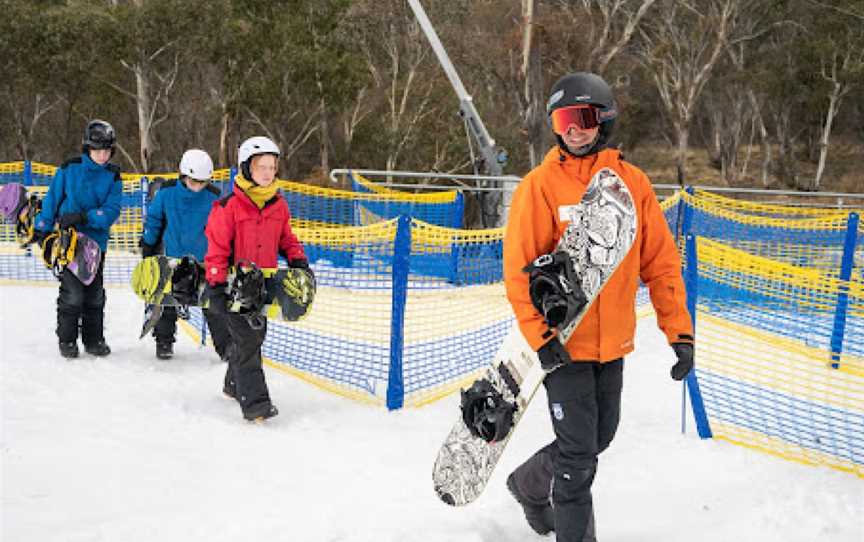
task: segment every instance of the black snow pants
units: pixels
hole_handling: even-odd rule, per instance
[[[80,323],[81,339],[85,346],[93,345],[104,340],[104,309],[106,301],[106,294],[103,285],[103,277],[105,257],[104,252],[97,272],[91,284],[86,286],[70,271],[64,270],[60,276],[59,294],[57,300],[57,323],[56,334],[60,343],[76,342],[79,335],[79,321]]]
[[[265,379],[261,347],[265,339],[267,328],[267,319],[261,319],[264,323],[260,329],[253,328],[244,315],[236,313],[227,313],[217,317],[225,319],[230,336],[230,341],[226,350],[228,366],[225,378],[226,388],[232,381],[236,390],[235,398],[239,402],[244,414],[249,410],[262,404],[270,404],[269,392]]]
[[[227,346],[231,339],[226,319],[212,314],[208,309],[201,309],[207,324],[216,352],[224,360]],[[173,344],[176,339],[176,322],[178,317],[176,308],[172,306],[165,306],[163,310],[162,314],[153,331],[153,335],[157,343],[166,344],[164,343]]]
[[[594,541],[594,524],[591,488],[597,468],[597,456],[608,447],[614,437],[619,423],[623,370],[623,358],[608,363],[586,362],[571,363],[547,375],[544,382],[547,392],[549,408],[556,440],[540,450],[513,472],[514,481],[527,499],[538,505],[549,501],[550,493],[554,511],[556,538],[557,542],[583,542]]]

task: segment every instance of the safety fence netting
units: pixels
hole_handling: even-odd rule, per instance
[[[825,465],[864,476],[864,231],[856,213],[834,209],[801,208],[737,200],[702,191],[679,192],[661,203],[671,231],[679,242],[690,301],[696,316],[697,369],[687,382],[700,436],[710,436],[805,463]],[[463,387],[487,365],[513,323],[502,280],[503,229],[462,230],[463,203],[459,190],[421,194],[396,191],[352,174],[350,190],[338,190],[279,180],[293,217],[293,222],[318,278],[318,295],[309,316],[294,324],[271,320],[264,353],[270,367],[294,374],[328,390],[359,401],[395,408],[423,405]],[[124,174],[123,213],[111,232],[105,275],[106,283],[127,284],[131,271],[140,258],[136,251],[151,184],[177,176]],[[35,249],[18,248],[11,225],[0,225],[0,280],[53,281]],[[55,168],[28,162],[0,164],[0,183],[19,182],[44,193]],[[185,329],[202,341],[208,335],[200,311],[194,309]],[[214,177],[224,193],[231,190],[234,172],[220,169]],[[651,311],[644,287],[637,296],[640,315]]]
[[[682,198],[681,225],[689,300],[696,310],[696,372],[687,382],[699,433],[807,464],[828,466],[864,477],[864,232],[858,213],[833,209],[807,209],[743,202],[710,194],[684,192]]]

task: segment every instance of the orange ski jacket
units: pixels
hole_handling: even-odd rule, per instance
[[[573,360],[608,362],[633,351],[636,320],[635,299],[640,277],[648,287],[659,325],[669,342],[692,342],[693,329],[686,305],[686,294],[681,271],[681,262],[671,233],[649,180],[643,171],[622,159],[619,150],[609,149],[584,157],[574,157],[555,147],[546,154],[543,162],[523,178],[513,195],[504,241],[504,276],[507,295],[526,341],[535,351],[555,336],[531,302],[528,285],[528,274],[521,270],[536,257],[554,251],[568,224],[558,209],[579,203],[592,176],[603,167],[612,168],[626,184],[633,198],[637,212],[637,233],[631,250],[613,274],[568,341],[566,348]]]

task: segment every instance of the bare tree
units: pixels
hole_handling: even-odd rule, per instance
[[[811,184],[811,190],[819,190],[826,165],[829,147],[829,142],[834,122],[843,99],[854,86],[852,79],[855,75],[864,72],[864,33],[859,31],[854,34],[847,34],[843,43],[838,43],[821,62],[820,76],[829,83],[828,103],[818,145],[819,149],[819,158],[816,172]]]
[[[678,183],[683,185],[685,178],[685,164],[689,143],[689,133],[697,102],[710,77],[713,69],[729,40],[729,36],[735,26],[740,0],[708,0],[699,6],[684,0],[662,0],[661,11],[650,26],[644,27],[642,33],[643,43],[639,53],[640,60],[650,73],[673,128],[676,143],[675,156]]]

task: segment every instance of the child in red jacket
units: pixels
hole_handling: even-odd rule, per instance
[[[302,246],[292,231],[290,223],[290,211],[275,182],[280,152],[273,140],[261,136],[248,139],[240,145],[238,157],[240,173],[235,180],[233,193],[214,203],[206,228],[208,250],[204,260],[211,312],[225,319],[232,339],[226,350],[228,365],[223,388],[225,394],[237,400],[246,419],[251,420],[270,418],[278,414],[278,410],[271,402],[262,366],[261,346],[266,336],[266,318],[261,327],[252,324],[247,315],[228,311],[227,280],[230,266],[250,262],[262,269],[277,267],[279,254],[283,255],[291,267],[310,269]]]

